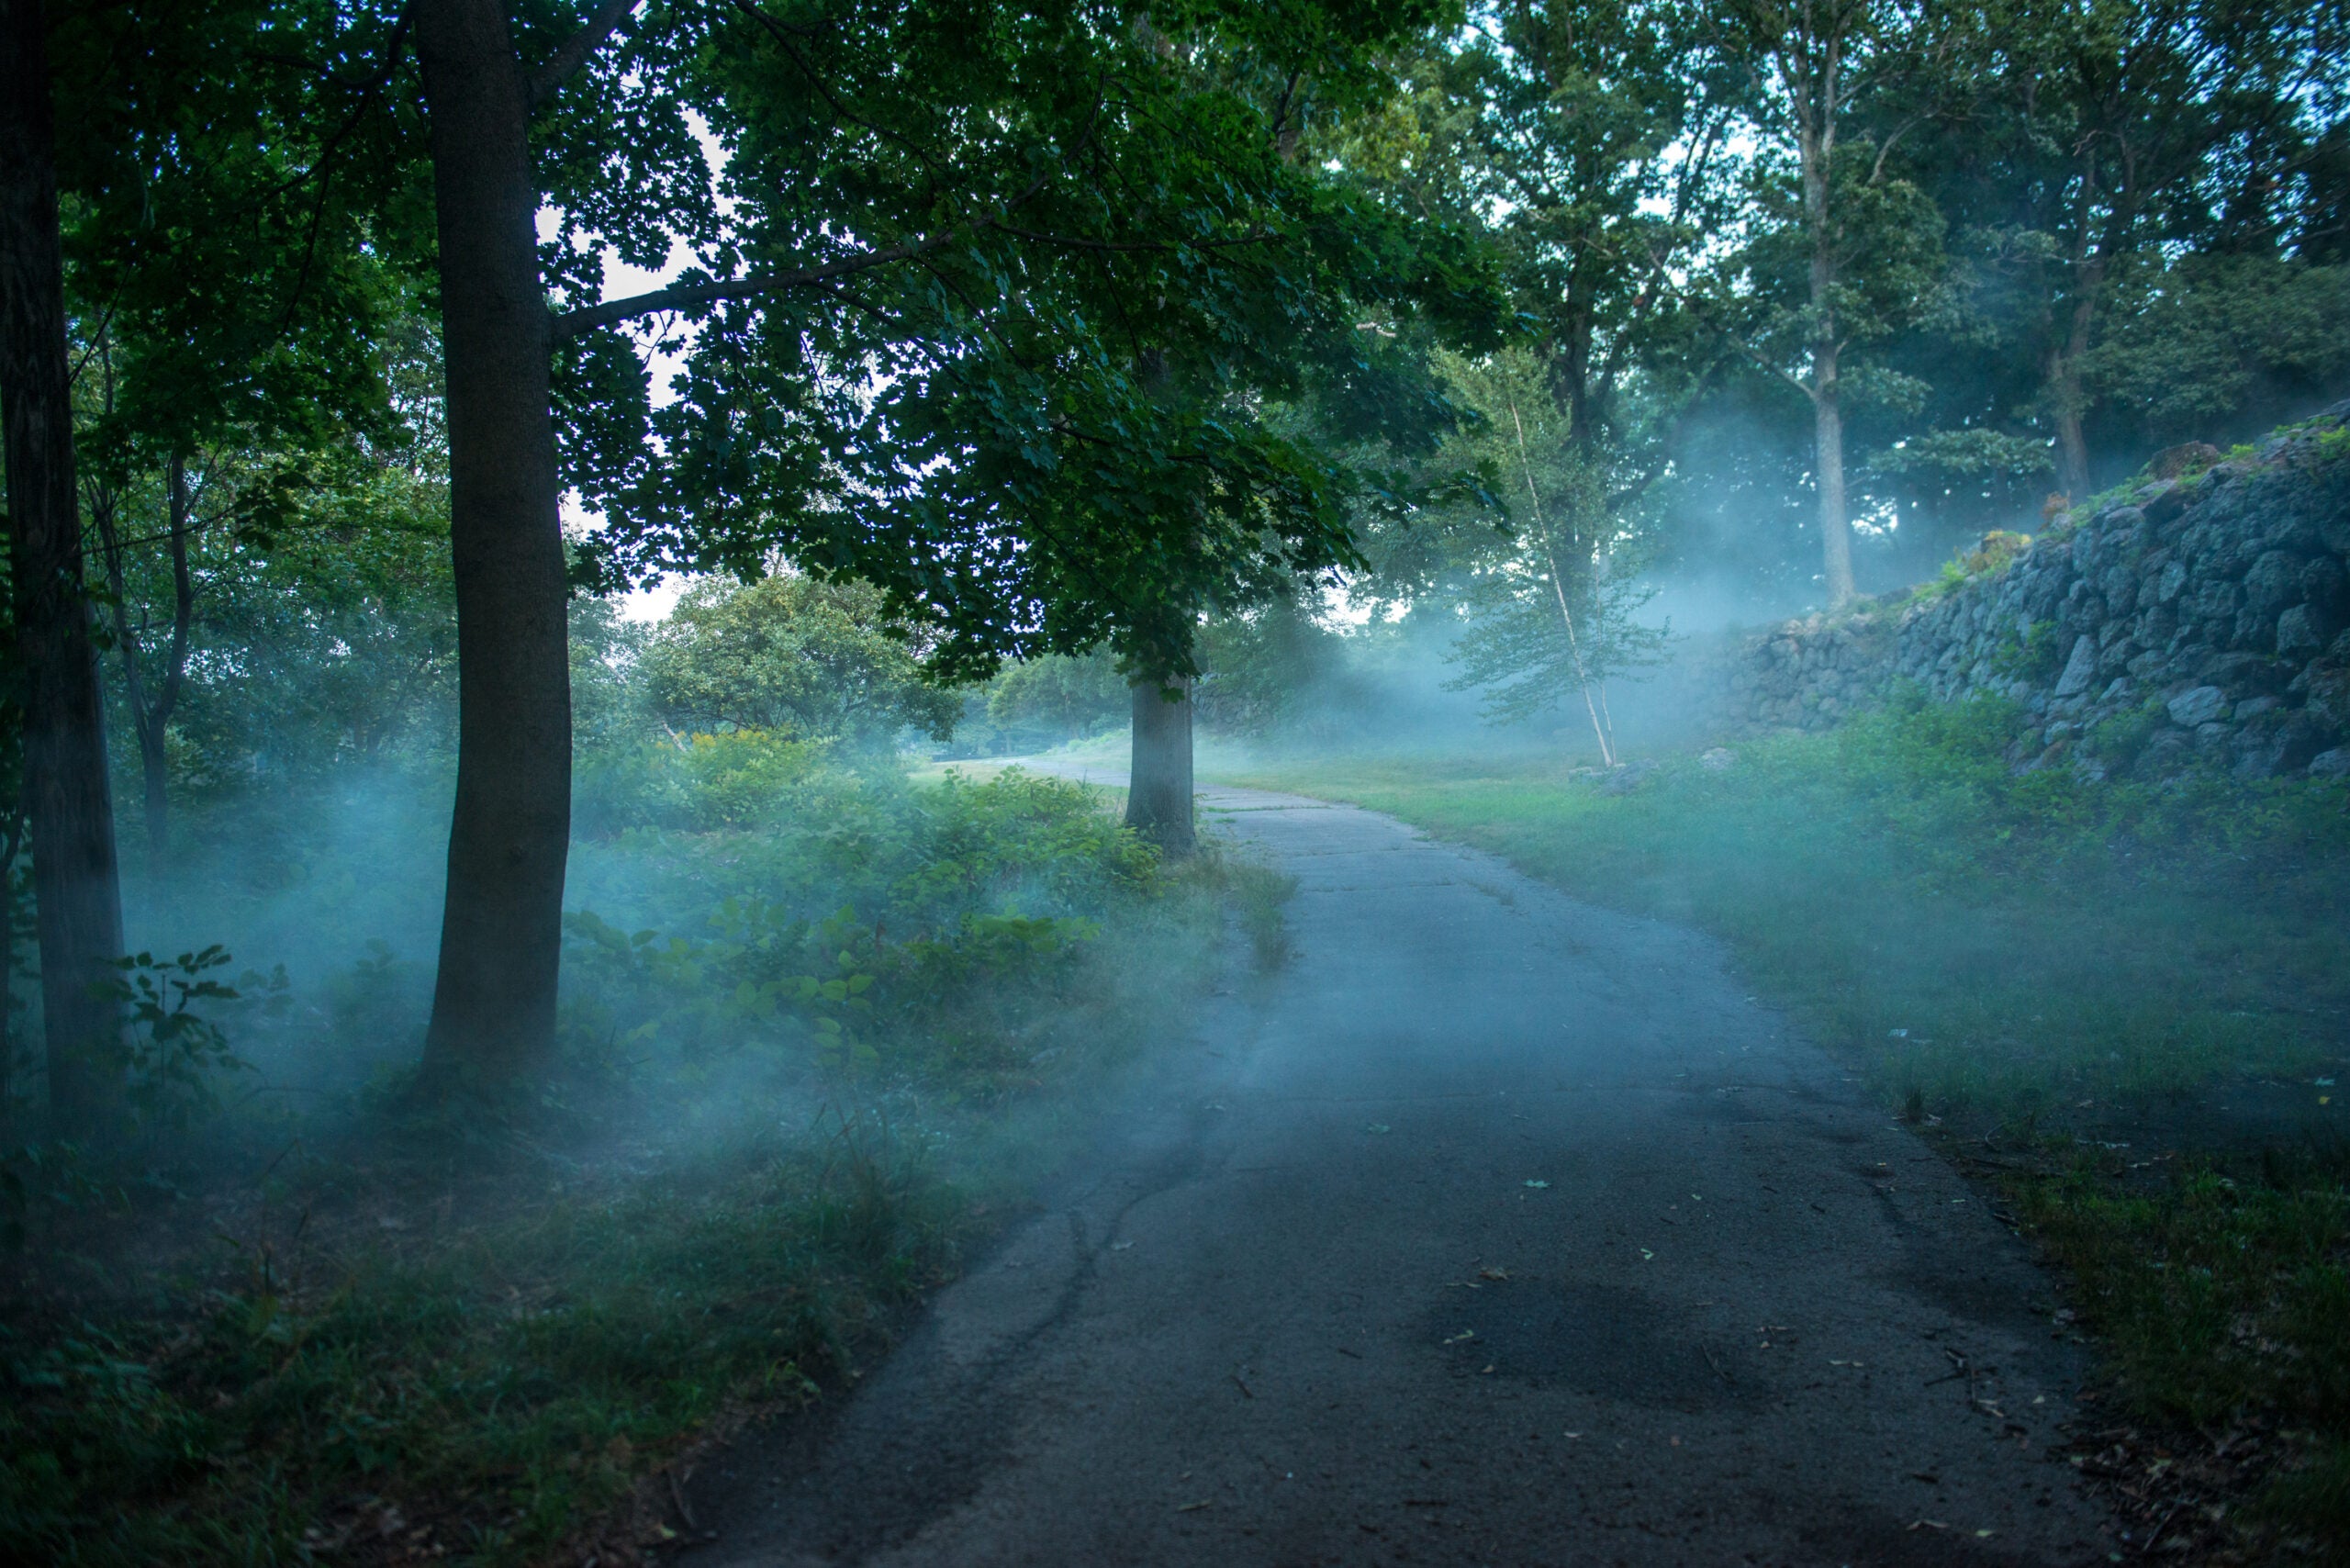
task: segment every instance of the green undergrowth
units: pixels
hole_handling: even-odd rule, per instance
[[[800,1148],[719,1160],[581,1203],[552,1202],[407,1249],[350,1242],[320,1251],[249,1248],[237,1273],[156,1282],[156,1313],[102,1312],[0,1340],[15,1388],[0,1422],[0,1533],[17,1561],[63,1563],[281,1562],[449,1554],[461,1561],[528,1562],[624,1495],[634,1479],[731,1408],[804,1401],[819,1377],[849,1364],[878,1312],[932,1285],[950,1263],[957,1221],[953,1189],[885,1147],[829,1169]]]
[[[2106,1373],[2128,1411],[2199,1438],[2194,1447],[2260,1452],[2264,1484],[2250,1511],[2251,1524],[2293,1561],[2350,1546],[2350,1159],[2336,1146],[2297,1151],[2265,1148],[2258,1159],[2197,1161],[2177,1177],[2154,1183],[2131,1182],[2129,1161],[2106,1153],[2076,1155],[2053,1170],[2010,1176],[2005,1182],[2021,1223],[2072,1277],[2080,1321],[2098,1336]]]
[[[225,1114],[128,1164],[82,1161],[74,1179],[19,1187],[25,1245],[7,1264],[0,1345],[0,1559],[81,1564],[425,1561],[519,1563],[610,1547],[626,1555],[681,1526],[651,1477],[745,1415],[804,1403],[880,1351],[895,1309],[952,1276],[959,1259],[1081,1136],[1125,1065],[1166,1037],[1175,999],[1214,983],[1235,925],[1266,964],[1279,960],[1281,879],[1216,846],[1176,868],[1120,828],[1096,791],[1028,775],[918,781],[788,744],[736,737],[646,766],[707,770],[686,788],[644,790],[575,851],[559,1058],[524,1104],[496,1099],[458,1113],[417,1110],[396,1078],[292,1127]],[[228,1023],[229,1044],[280,1064],[343,1044],[351,1009],[301,1004]],[[411,1030],[389,958],[335,994],[372,998],[379,1028]]]
[[[2012,1179],[2018,1212],[2078,1282],[2081,1318],[2100,1334],[2127,1408],[2143,1420],[2203,1429],[2233,1417],[2302,1435],[2278,1448],[2266,1502],[2294,1528],[2350,1547],[2349,1204],[2344,1198],[2346,1103],[2336,1088],[2350,1032],[2350,812],[2338,784],[2193,776],[2161,787],[2089,782],[2063,768],[2016,774],[2003,757],[2021,717],[2001,701],[1930,706],[1914,695],[1828,735],[1780,737],[1663,763],[1628,789],[1543,756],[1358,756],[1254,766],[1243,782],[1356,801],[1499,854],[1581,898],[1709,929],[1729,940],[1748,983],[1852,1064],[1888,1110],[2035,1151]]]

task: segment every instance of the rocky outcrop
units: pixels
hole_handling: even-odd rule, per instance
[[[1909,680],[1941,700],[1992,692],[2018,702],[2024,712],[2012,756],[2025,767],[2068,760],[2091,771],[2165,777],[2199,764],[2223,767],[2241,777],[2350,772],[2350,468],[2349,404],[2236,455],[2172,479],[2143,478],[2065,518],[2034,541],[1997,533],[1939,584],[1838,617],[1791,622],[1746,638],[1731,652],[1725,678],[1733,728],[1826,728]]]

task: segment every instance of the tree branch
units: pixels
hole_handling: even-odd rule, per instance
[[[959,230],[951,227],[916,241],[842,257],[816,267],[753,274],[746,277],[679,285],[567,311],[554,317],[550,330],[558,342],[595,328],[617,324],[641,316],[702,306],[791,288],[816,286],[880,265],[921,256],[949,243]]]
[[[568,77],[575,73],[635,10],[641,0],[605,0],[586,23],[524,80],[525,111],[535,112]]]
[[[1050,182],[1050,174],[1039,174],[1026,188],[1004,203],[994,215],[979,218],[967,226],[952,224],[934,234],[911,242],[842,257],[816,267],[678,286],[571,310],[553,317],[551,338],[559,343],[583,331],[643,316],[775,292],[785,288],[811,286],[899,261],[918,259],[953,241],[959,232],[990,228],[1010,232],[1005,217],[1039,195]],[[1092,133],[1091,119],[1076,151],[1080,151]]]

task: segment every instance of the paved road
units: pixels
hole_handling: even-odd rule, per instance
[[[2107,1560],[2104,1518],[2045,1454],[2081,1370],[2050,1329],[2050,1283],[1953,1172],[1738,987],[1717,945],[1690,932],[1580,905],[1476,853],[1429,842],[1389,817],[1291,797],[1210,790],[1206,804],[1302,881],[1290,911],[1296,956],[1254,991],[1222,1000],[1139,1112],[1036,1219],[939,1298],[912,1337],[847,1400],[706,1465],[692,1490],[718,1540],[680,1556],[687,1564],[979,1568],[1000,1564],[2070,1564]]]

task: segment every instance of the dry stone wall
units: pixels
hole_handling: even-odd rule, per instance
[[[2350,770],[2350,432],[2348,403],[2235,457],[2175,478],[2141,480],[2057,522],[2035,541],[1995,534],[1956,579],[1842,616],[1795,622],[1745,637],[1729,652],[1724,685],[1731,729],[1826,728],[1912,680],[1941,700],[1992,692],[2018,701],[2025,714],[2011,756],[2023,767],[2069,761],[2092,772],[2162,778],[2199,766],[2221,767],[2244,778]]]

